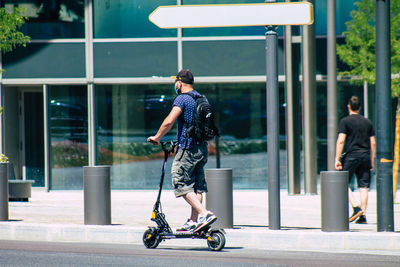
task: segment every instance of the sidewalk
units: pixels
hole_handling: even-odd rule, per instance
[[[289,196],[286,190],[281,190],[281,230],[268,230],[268,197],[267,190],[235,190],[233,196],[234,200],[234,229],[226,229],[227,247],[278,250],[296,250],[342,252],[358,252],[400,255],[400,204],[394,204],[395,232],[377,232],[376,203],[376,191],[370,192],[367,216],[368,224],[362,225],[351,223],[349,232],[321,232],[321,226],[320,195],[311,195]],[[131,244],[142,244],[142,235],[147,226],[155,225],[150,220],[152,210],[157,194],[155,190],[148,191],[136,190],[127,191],[113,190],[111,194],[112,214],[112,226],[84,225],[84,200],[83,190],[71,191],[54,191],[46,192],[42,189],[34,188],[29,202],[9,202],[9,222],[0,222],[0,239],[15,240],[116,243]],[[161,196],[162,208],[171,227],[175,228],[183,224],[189,215],[190,209],[183,199],[176,199],[171,191],[165,190]],[[182,240],[168,240],[160,244],[160,247],[165,246],[207,247],[205,240],[180,239]]]

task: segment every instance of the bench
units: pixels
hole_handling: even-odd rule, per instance
[[[10,179],[9,181],[8,179],[9,189],[9,201],[13,201],[28,202],[31,195],[32,184],[36,181],[32,180],[28,180]]]

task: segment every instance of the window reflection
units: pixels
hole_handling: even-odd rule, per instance
[[[30,20],[22,26],[21,31],[28,35],[34,39],[72,38],[84,38],[84,0],[26,0],[22,1],[18,0],[5,0],[5,6],[7,10],[12,10],[12,8],[17,6],[25,8],[25,14]]]
[[[7,70],[2,74],[7,78],[70,78],[85,77],[85,45],[82,43],[31,43],[24,47],[18,47],[11,53],[5,54],[3,58],[3,68]]]
[[[161,1],[147,0],[94,0],[93,4],[94,16],[94,38],[125,38],[148,37],[177,37],[177,30],[173,29],[161,29],[149,21],[148,17],[159,5],[177,5],[177,0],[165,0]]]
[[[159,147],[147,144],[145,139],[156,132],[162,121],[169,112],[173,102],[173,88],[169,85],[96,85],[97,105],[98,131],[98,160],[100,165],[112,165],[112,188],[117,189],[144,189],[154,188],[155,182],[159,177],[159,169],[155,167],[159,160],[162,153]],[[173,130],[164,138],[174,139],[177,131]],[[168,189],[170,183],[165,183]]]
[[[80,189],[83,187],[82,166],[88,165],[87,120],[87,86],[49,86],[49,120],[51,143],[51,162],[52,168],[51,189]]]
[[[265,27],[257,26],[250,27],[222,27],[200,28],[189,28],[183,29],[183,37],[202,36],[230,36],[243,35],[241,36],[265,35]],[[182,0],[182,5],[194,5],[217,4],[222,4],[226,5],[231,4],[240,4],[257,3],[257,1],[251,0]],[[281,26],[278,30],[278,34],[282,36],[282,31]]]
[[[156,133],[163,120],[170,112],[175,95],[171,84],[163,85],[100,85],[96,85],[98,129],[98,150],[99,164],[112,165],[112,187],[124,189],[156,189],[158,185],[160,167],[162,163],[162,153],[160,148],[146,143],[146,138]],[[221,167],[234,168],[234,188],[266,188],[266,170],[265,83],[252,83],[250,84],[198,84],[194,86],[200,93],[205,94],[217,111],[217,118],[222,137],[220,144],[221,158]],[[210,156],[206,168],[216,168],[216,147],[212,141],[209,146],[209,152]],[[164,139],[169,140],[176,138],[176,125]],[[285,157],[284,140],[282,144],[281,156]],[[170,177],[170,164],[167,165],[166,175]],[[165,182],[165,188],[171,188],[170,182]],[[242,168],[244,160],[249,168]],[[285,107],[281,104],[283,116]],[[285,164],[280,168],[285,172]],[[282,120],[284,126],[284,116]]]
[[[94,73],[95,77],[100,77],[104,78],[109,77],[145,77],[160,76],[169,77],[171,73],[175,73],[177,68],[177,42],[132,42],[127,43],[94,43]]]
[[[64,100],[58,100],[52,99],[50,102],[50,106],[51,114],[50,121],[51,129],[50,127],[51,134],[54,139],[59,138],[66,139],[72,141],[87,143],[87,113],[86,109],[83,105],[68,101]]]

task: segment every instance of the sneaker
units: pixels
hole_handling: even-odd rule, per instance
[[[351,217],[349,218],[349,222],[352,222],[362,215],[363,212],[362,211],[360,207],[354,207],[353,209],[353,213]]]
[[[217,220],[217,218],[212,212],[208,212],[205,216],[199,216],[197,224],[197,226],[194,231],[194,232],[198,231],[207,226],[211,224]]]
[[[366,216],[364,215],[360,215],[362,216],[359,216],[358,220],[354,223],[358,224],[367,224]]]
[[[175,231],[179,232],[188,231],[192,231],[196,228],[197,224],[193,222],[189,219],[188,219],[183,226],[182,226]]]

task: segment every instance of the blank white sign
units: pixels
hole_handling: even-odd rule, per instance
[[[314,20],[313,11],[313,5],[308,2],[282,2],[278,3],[246,4],[220,5],[193,5],[171,6],[161,6],[156,9],[150,14],[149,19],[160,28],[180,28],[221,27],[244,26],[290,25],[307,25],[312,24]]]

